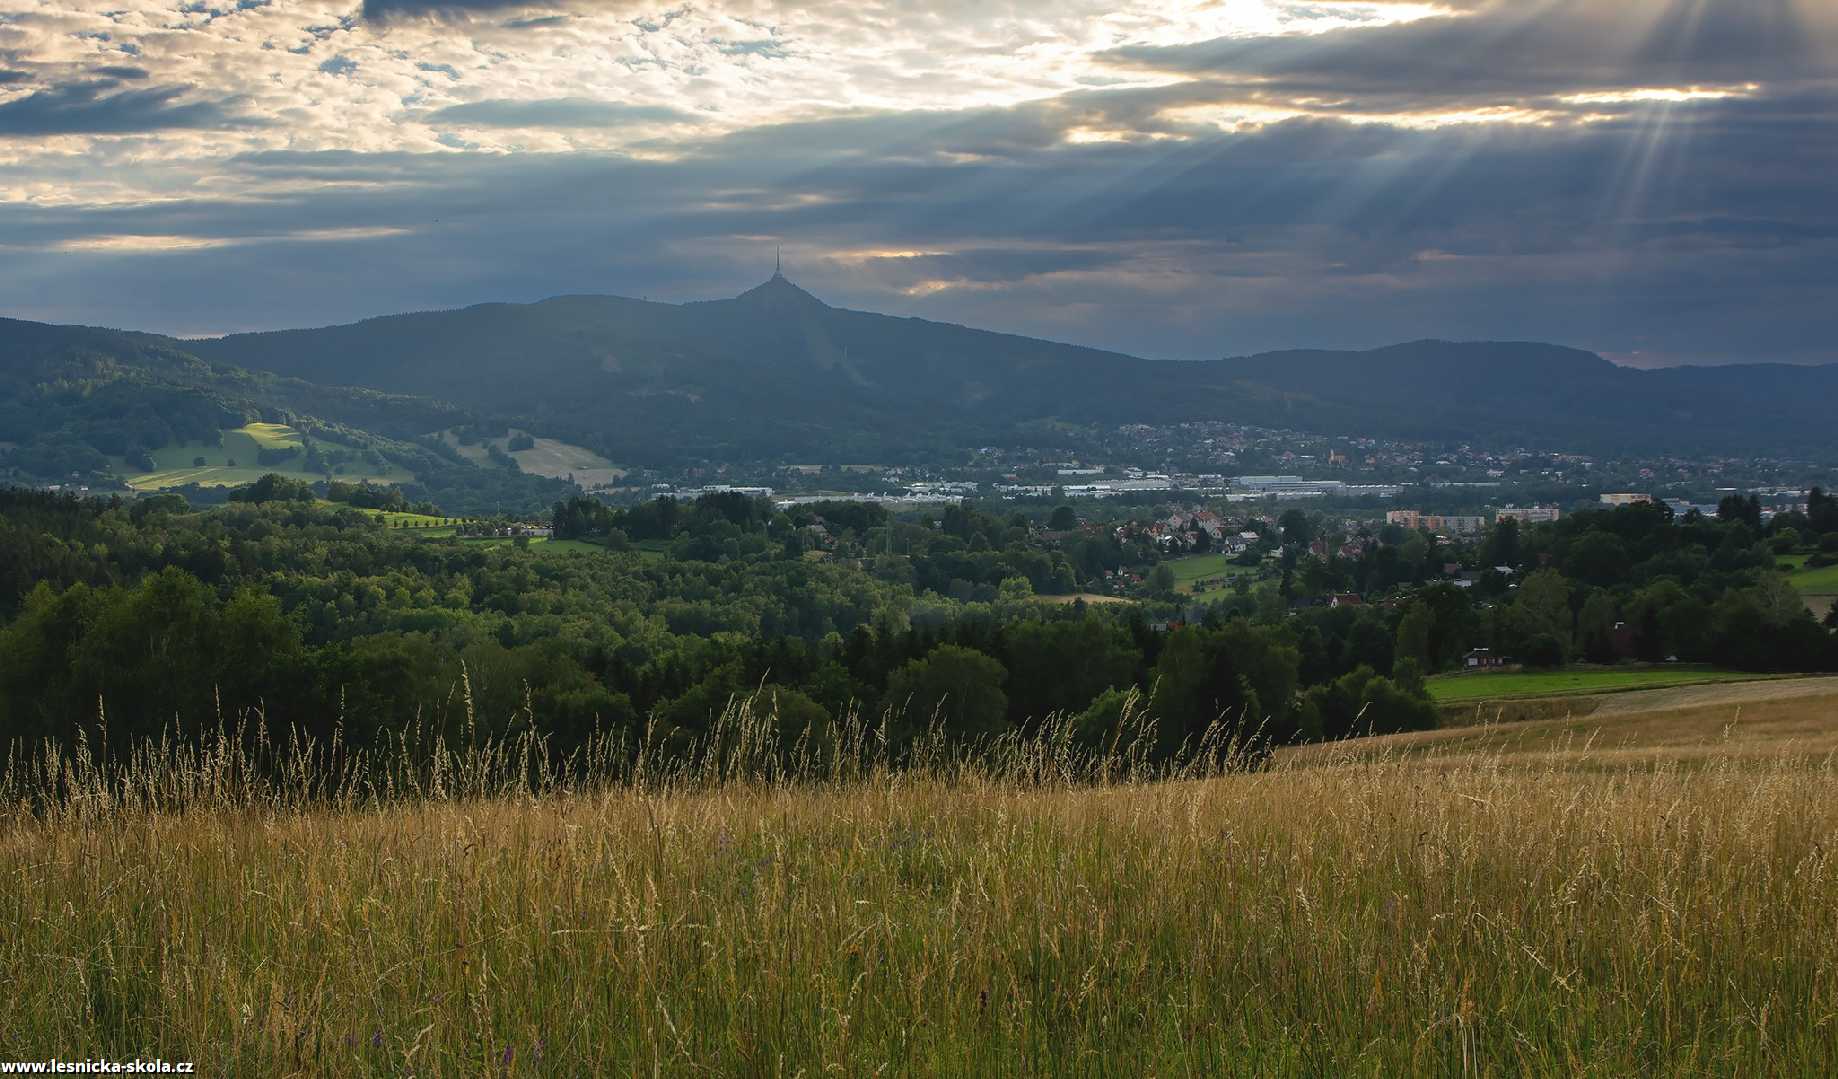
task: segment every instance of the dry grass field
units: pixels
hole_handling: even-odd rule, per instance
[[[1814,692],[1500,730],[1457,731],[1289,753],[1259,771],[1200,766],[1161,776],[1128,759],[1079,762],[1053,734],[975,765],[947,757],[901,772],[859,757],[794,781],[768,767],[738,766],[529,783],[515,746],[434,759],[413,775],[312,774],[304,767],[259,780],[241,749],[153,755],[113,772],[69,756],[11,770],[0,837],[0,975],[9,987],[0,1040],[12,1056],[136,1055],[199,1060],[203,1074],[1825,1075],[1838,1065],[1838,697]]]

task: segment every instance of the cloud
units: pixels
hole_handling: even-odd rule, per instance
[[[461,16],[543,6],[530,0],[364,0],[362,9],[365,19],[386,21],[392,18],[439,17]]]
[[[1104,54],[1123,67],[1210,81],[1238,100],[1276,106],[1302,104],[1320,111],[1398,113],[1534,104],[1593,91],[1743,86],[1838,78],[1838,8],[1793,0],[1620,0],[1610,5],[1591,0],[1498,0],[1473,4],[1462,13],[1377,27],[1344,28],[1313,36],[1239,37],[1161,46],[1129,45]],[[1612,93],[1588,104],[1616,104]]]
[[[131,134],[161,130],[206,128],[251,122],[228,112],[220,102],[179,100],[188,92],[183,86],[112,92],[119,84],[111,79],[64,84],[0,103],[0,136],[37,136],[67,134]]]
[[[93,70],[95,74],[109,78],[125,81],[142,81],[150,78],[150,72],[144,68],[128,66],[102,66]]]
[[[0,98],[0,124],[70,137],[11,139],[0,157],[0,293],[24,316],[194,332],[332,322],[395,311],[592,290],[686,300],[734,293],[766,276],[778,242],[796,279],[835,304],[991,326],[1154,355],[1198,358],[1295,345],[1373,345],[1422,336],[1527,338],[1693,360],[1833,358],[1838,312],[1819,292],[1838,275],[1838,146],[1833,5],[1779,0],[1528,0],[1414,4],[1182,0],[870,0],[800,4],[737,0],[671,8],[573,0],[526,4],[369,0],[374,26],[347,0],[204,13],[124,0],[107,14],[48,8],[0,24],[0,65],[33,73]],[[91,81],[129,43],[141,49],[139,85]]]
[[[771,245],[783,241],[795,278],[838,305],[940,318],[1150,354],[1196,358],[1300,345],[1361,346],[1429,336],[1534,339],[1692,360],[1831,359],[1838,318],[1817,294],[1838,272],[1838,213],[1828,198],[1838,145],[1782,131],[1817,130],[1836,103],[1809,95],[1789,101],[1709,102],[1667,167],[1690,182],[1655,186],[1640,200],[1623,199],[1629,133],[1612,124],[1581,131],[1548,128],[1415,130],[1305,119],[1148,145],[1068,143],[1054,134],[1081,110],[1067,105],[920,117],[865,114],[700,138],[667,160],[584,154],[273,152],[239,157],[224,169],[261,200],[183,198],[159,204],[18,214],[10,232],[21,241],[56,248],[110,316],[88,320],[195,331],[330,322],[406,309],[587,291],[688,299],[735,293],[769,272]],[[195,237],[194,246],[111,264],[106,241],[71,242],[89,235]],[[268,241],[229,242],[234,237],[285,237],[332,222],[359,231],[275,258]],[[15,275],[44,260],[19,260],[0,274],[0,290],[21,295]],[[233,298],[207,282],[237,279]]]
[[[460,21],[518,11],[530,11],[536,14],[508,21],[504,25],[513,29],[530,29],[559,25],[567,21],[567,15],[557,13],[558,9],[577,7],[592,11],[637,9],[636,0],[363,0],[362,12],[365,19],[381,23],[408,20]]]
[[[426,114],[422,119],[431,124],[467,127],[584,129],[621,127],[630,125],[691,124],[700,122],[697,116],[666,106],[644,106],[574,97],[530,100],[488,100],[444,107]]]
[[[12,70],[0,69],[0,86],[30,81],[30,77],[27,73]]]

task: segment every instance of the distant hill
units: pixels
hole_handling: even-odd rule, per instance
[[[501,304],[373,319],[349,326],[233,336],[188,344],[201,356],[293,376],[443,398],[596,450],[622,463],[667,463],[685,458],[827,454],[837,460],[1012,437],[1017,425],[1041,420],[1093,423],[1219,419],[1320,431],[1404,437],[1556,441],[1597,450],[1636,446],[1702,451],[1832,444],[1827,405],[1838,388],[1838,368],[1756,366],[1648,371],[1620,368],[1591,353],[1541,344],[1420,342],[1364,352],[1292,351],[1200,363],[1164,362],[1012,335],[830,307],[781,276],[735,298],[677,305],[604,296],[566,296],[527,305]]]
[[[560,494],[566,485],[476,465],[422,435],[472,420],[472,413],[436,400],[351,386],[334,387],[209,361],[189,351],[185,342],[154,335],[87,327],[62,327],[0,318],[0,481],[76,480],[105,490],[124,483],[146,490],[197,482],[206,485],[252,480],[268,469],[307,478],[323,475],[398,482],[458,513],[488,512],[496,508],[534,509]],[[256,445],[244,432],[265,426],[292,432],[286,444]]]
[[[1593,450],[1638,448],[1728,452],[1838,449],[1833,407],[1838,404],[1838,366],[1744,365],[1643,370],[1618,366],[1592,353],[1544,344],[1422,341],[1361,352],[1287,351],[1223,360],[1216,366],[1232,378],[1269,389],[1301,427],[1316,426],[1330,416],[1351,429],[1398,436],[1562,443]]]
[[[753,457],[824,451],[855,459],[887,448],[953,444],[998,435],[1019,422],[1049,415],[1079,420],[1156,414],[1155,383],[1142,381],[1143,361],[1112,353],[935,323],[831,308],[780,276],[732,300],[676,305],[597,296],[567,296],[527,305],[489,304],[456,311],[394,316],[320,330],[240,335],[190,344],[202,356],[280,373],[439,397],[504,416],[518,425],[588,446],[624,463],[667,463],[687,456]],[[1114,408],[1118,393],[1134,402],[1126,409]]]
[[[1361,352],[1287,351],[1204,362],[1168,362],[941,323],[834,308],[779,275],[733,299],[679,305],[591,295],[384,317],[349,325],[187,341],[114,331],[0,322],[0,377],[28,377],[42,386],[97,377],[116,384],[104,407],[152,439],[172,385],[249,417],[249,404],[333,419],[395,438],[415,438],[465,421],[516,428],[592,451],[620,466],[783,457],[841,461],[923,455],[927,449],[1019,441],[1044,420],[1086,424],[1224,420],[1329,433],[1528,444],[1599,452],[1635,448],[1698,453],[1832,449],[1831,401],[1838,400],[1838,369],[1763,365],[1659,370],[1624,369],[1590,353],[1543,344],[1420,342]],[[32,422],[30,404],[0,412],[0,432]]]

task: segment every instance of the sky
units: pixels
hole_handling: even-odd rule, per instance
[[[1418,338],[1540,340],[1589,348],[1626,364],[1838,361],[1838,4],[1828,0],[984,0],[651,3],[640,0],[0,0],[0,315],[200,336],[574,293],[609,293],[673,301],[730,296],[765,279],[782,244],[787,275],[831,303],[1097,345],[1151,357],[1202,359],[1289,347],[1369,347]]]

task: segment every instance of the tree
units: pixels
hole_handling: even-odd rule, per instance
[[[1049,528],[1054,531],[1069,531],[1078,527],[1078,520],[1075,509],[1069,505],[1061,505],[1054,510],[1049,520]]]
[[[1034,598],[1035,594],[1034,588],[1028,578],[1020,576],[1003,578],[998,587],[998,601],[1007,604],[1018,604]]]
[[[1564,563],[1565,572],[1569,577],[1602,588],[1615,586],[1625,580],[1629,565],[1629,559],[1625,543],[1613,533],[1601,530],[1589,530],[1571,545]]]
[[[1010,704],[1010,721],[1018,725],[1040,720],[1050,712],[1070,713],[1085,709],[1092,700],[1108,688],[1133,684],[1139,655],[1119,629],[1099,618],[1047,622],[1032,620],[1011,625],[1002,635],[1002,657],[1008,672],[1007,692]]]
[[[1430,634],[1434,624],[1434,617],[1427,605],[1421,602],[1413,602],[1406,610],[1398,625],[1394,650],[1394,661],[1411,661],[1425,668],[1433,668],[1430,655]]]
[[[1562,655],[1567,655],[1572,637],[1573,618],[1570,606],[1571,584],[1560,572],[1550,569],[1541,569],[1529,575],[1521,586],[1514,605],[1523,616],[1532,636],[1546,635],[1557,642],[1560,652],[1559,663],[1563,662]]]
[[[274,473],[268,473],[249,486],[237,489],[228,496],[231,501],[258,503],[282,501],[310,502],[315,500],[315,494],[311,485],[302,481],[292,480]]]
[[[1306,512],[1298,508],[1285,511],[1278,520],[1283,542],[1286,546],[1306,547],[1315,539],[1316,532],[1312,520]]]
[[[1762,511],[1758,496],[1752,495],[1746,498],[1732,494],[1720,499],[1717,515],[1720,520],[1740,522],[1757,531],[1762,529]]]
[[[1311,688],[1303,697],[1301,730],[1312,738],[1335,740],[1357,735],[1397,733],[1402,731],[1432,729],[1438,724],[1435,709],[1419,688],[1414,692],[1362,665],[1331,683]]]
[[[1566,658],[1566,650],[1564,644],[1554,635],[1548,632],[1540,632],[1531,637],[1523,650],[1522,659],[1527,668],[1548,669],[1562,666]]]
[[[1176,588],[1176,576],[1171,566],[1164,562],[1157,565],[1151,573],[1148,582],[1149,589],[1155,595],[1165,597],[1172,596]]]
[[[1838,496],[1826,492],[1820,487],[1814,486],[1809,493],[1806,516],[1811,530],[1821,534],[1838,533]]]
[[[1590,593],[1577,617],[1577,634],[1579,647],[1589,662],[1603,664],[1615,662],[1619,657],[1616,650],[1614,633],[1616,622],[1617,608],[1613,596],[1605,591],[1597,590]]]
[[[943,644],[924,657],[906,663],[889,678],[886,694],[891,743],[905,747],[936,719],[954,740],[967,740],[996,735],[1007,729],[1008,700],[1002,688],[1007,673],[998,661],[970,648]]]
[[[1517,567],[1521,560],[1520,522],[1514,517],[1500,517],[1496,521],[1483,548],[1482,559],[1488,566],[1506,566]]]

